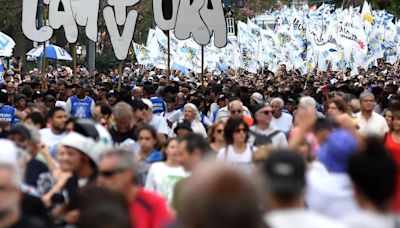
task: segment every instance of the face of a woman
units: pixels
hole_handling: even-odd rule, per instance
[[[139,132],[138,139],[140,145],[142,149],[146,150],[150,150],[154,147],[156,143],[156,139],[151,135],[150,131],[146,130],[143,130]]]
[[[328,106],[327,112],[328,116],[333,117],[340,114],[340,112],[335,103],[331,102]]]
[[[168,145],[165,150],[166,156],[167,154],[167,159],[177,163],[179,163],[181,160],[182,153],[178,150],[178,145],[179,145],[177,140],[172,140]]]
[[[214,135],[213,135],[215,139],[215,141],[224,141],[224,126],[223,124],[219,124],[216,128],[214,132]]]
[[[392,125],[393,131],[399,131],[400,129],[400,118],[393,118]]]
[[[190,108],[186,108],[184,111],[184,119],[190,122],[192,122],[194,120],[195,116],[195,114],[194,110],[193,110]]]
[[[247,138],[248,131],[243,124],[241,125],[240,125],[234,130],[233,137],[234,142],[238,142],[242,143],[246,142],[246,138]]]
[[[385,119],[388,125],[391,126],[392,124],[393,117],[393,113],[390,111],[386,111],[385,115],[384,116]]]

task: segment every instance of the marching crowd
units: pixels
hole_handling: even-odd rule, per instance
[[[187,75],[174,71],[168,77],[165,70],[156,69],[148,70],[137,64],[126,64],[122,71],[112,70],[107,73],[90,73],[83,67],[48,66],[43,79],[38,69],[23,73],[23,64],[16,64],[5,73],[0,88],[0,227],[115,227],[156,228],[160,227],[219,228],[253,227],[290,228],[294,227],[321,228],[393,228],[400,227],[400,175],[400,70],[397,65],[389,65],[380,60],[378,66],[367,70],[312,72],[306,75],[282,67],[275,73],[261,68],[256,75],[245,71],[206,72],[203,78],[191,72]]]

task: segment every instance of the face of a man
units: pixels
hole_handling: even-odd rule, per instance
[[[272,118],[272,108],[268,106],[266,107],[265,107],[256,112],[255,117],[257,121],[257,123],[262,123],[269,124],[271,122]]]
[[[107,98],[109,105],[115,105],[117,101],[117,97],[113,95],[111,96],[110,96]]]
[[[243,115],[243,110],[244,112],[243,106],[240,101],[233,101],[229,104],[229,108],[230,116],[234,118],[242,117]]]
[[[19,107],[21,107],[23,109],[27,108],[26,107],[26,103],[27,105],[26,99],[23,98],[21,99],[17,102]]]
[[[67,119],[67,115],[65,111],[61,110],[60,110],[56,112],[55,113],[54,115],[50,120],[51,127],[59,131],[63,131],[65,127],[65,123]]]
[[[127,118],[123,118],[116,120],[116,129],[120,132],[124,133],[129,131],[131,128],[131,117],[125,117]]]
[[[273,102],[271,105],[271,106],[273,110],[273,114],[277,116],[279,116],[282,112],[282,108],[279,104],[278,102]]]
[[[144,94],[143,89],[144,88],[139,87],[137,89],[136,87],[133,91],[133,96],[138,99],[143,98],[143,92]]]
[[[65,171],[73,172],[78,170],[78,168],[82,165],[83,159],[83,154],[79,151],[73,148],[69,147],[61,147],[57,156],[62,170]]]
[[[83,88],[79,86],[75,87],[75,92],[77,96],[82,96],[86,93],[85,92],[84,88]]]
[[[132,178],[132,172],[127,169],[122,169],[118,168],[118,163],[120,158],[116,156],[106,156],[102,158],[99,164],[98,184],[110,190],[121,192],[127,185],[131,184]]]
[[[367,96],[365,96],[361,101],[361,109],[364,111],[372,111],[374,109],[375,105],[375,100],[373,96],[369,95]]]
[[[60,84],[59,86],[58,84],[58,91],[60,95],[64,95],[66,90],[66,89],[64,84]]]

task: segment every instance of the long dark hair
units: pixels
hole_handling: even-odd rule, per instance
[[[139,139],[139,136],[140,132],[145,131],[149,131],[151,135],[156,142],[155,146],[154,147],[154,148],[158,148],[159,147],[159,143],[156,130],[150,125],[148,124],[141,124],[136,131],[136,135]]]
[[[233,138],[234,132],[239,126],[243,125],[245,129],[248,133],[249,128],[245,121],[244,122],[243,118],[229,118],[225,126],[224,130],[224,134],[225,140],[227,144],[233,144],[234,140]],[[247,133],[246,140],[247,141],[248,139],[248,135]]]

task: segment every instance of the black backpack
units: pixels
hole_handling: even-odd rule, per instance
[[[250,130],[249,133],[255,137],[254,143],[252,144],[256,147],[258,147],[260,146],[272,144],[272,138],[281,132],[282,131],[277,130],[272,132],[271,134],[267,135],[261,134],[256,132],[252,130]]]

